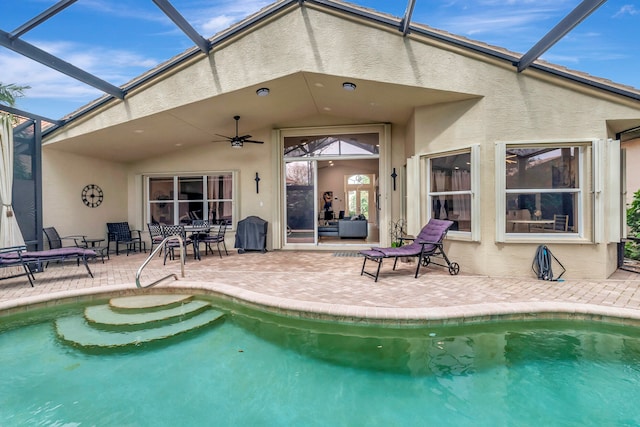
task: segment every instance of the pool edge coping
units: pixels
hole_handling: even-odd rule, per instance
[[[488,320],[577,319],[596,320],[611,323],[640,326],[640,310],[627,308],[583,303],[548,301],[526,302],[500,302],[437,307],[417,307],[409,308],[350,305],[308,301],[272,296],[222,283],[207,283],[188,281],[181,281],[175,284],[161,285],[150,288],[138,288],[125,284],[70,290],[0,302],[0,318],[38,308],[54,307],[58,305],[91,301],[122,296],[130,296],[143,293],[179,293],[190,292],[198,294],[213,295],[271,313],[301,318],[364,324],[427,325],[448,325],[484,322]]]

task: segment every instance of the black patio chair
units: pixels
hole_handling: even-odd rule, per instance
[[[208,234],[198,240],[205,244],[205,254],[206,256],[210,250],[213,254],[212,244],[216,244],[216,245],[220,258],[222,258],[221,249],[221,244],[224,249],[227,256],[228,256],[228,252],[226,247],[225,238],[226,231],[227,225],[225,221],[221,220],[217,225],[217,232]]]
[[[150,250],[152,253],[154,249],[154,245],[158,245],[161,244],[164,238],[162,231],[162,226],[158,223],[147,223],[149,233],[151,242],[151,246]],[[159,255],[163,252],[160,250]]]
[[[129,255],[129,252],[135,252],[136,248],[141,252],[146,252],[146,245],[144,241],[142,241],[140,230],[131,230],[129,226],[128,222],[118,222],[114,223],[107,223],[108,235],[108,240],[107,247],[110,248],[113,241],[116,255],[119,255],[119,251],[120,245],[125,245],[127,250],[126,254]]]
[[[187,248],[190,245],[194,247],[194,257],[197,258],[197,252],[192,239],[186,236],[185,226],[181,224],[179,225],[166,225],[162,226],[162,231],[164,239],[168,238],[170,239],[165,240],[163,251],[164,249],[164,263],[166,266],[166,260],[168,256],[171,260],[175,260],[175,249],[180,249],[181,243],[186,255]],[[179,236],[183,242],[176,238],[170,238],[171,237]],[[186,257],[182,260],[186,263]]]
[[[200,243],[210,236],[211,224],[209,220],[198,219],[194,219],[191,224],[188,228],[191,233],[189,236],[192,239],[195,252],[196,258],[200,260]]]
[[[83,247],[81,243],[86,236],[82,235],[72,235],[61,237],[57,231],[56,227],[47,227],[42,229],[47,241],[49,249],[59,249],[65,247]],[[48,263],[47,261],[44,268],[48,267]],[[78,264],[79,266],[79,260],[77,260]]]
[[[82,235],[73,235],[61,237],[57,231],[55,227],[45,227],[43,231],[48,243],[49,249],[58,249],[64,247],[80,247],[83,245],[81,243],[86,236]]]

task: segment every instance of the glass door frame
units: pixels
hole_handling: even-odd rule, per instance
[[[302,244],[292,243],[287,243],[286,198],[286,177],[285,162],[297,160],[317,161],[322,160],[346,160],[368,158],[377,158],[372,156],[333,156],[289,158],[285,161],[284,154],[284,138],[291,137],[316,136],[320,135],[327,136],[347,134],[356,134],[377,133],[379,148],[377,157],[378,161],[378,176],[383,176],[391,173],[390,137],[391,133],[391,124],[373,124],[368,125],[335,126],[300,128],[288,128],[274,130],[273,138],[278,144],[274,144],[275,160],[278,165],[278,178],[280,184],[277,196],[278,203],[274,213],[278,219],[274,221],[273,247],[281,249],[305,250],[319,247],[318,241],[317,220],[314,230],[315,237],[313,244],[309,243]],[[391,185],[381,180],[379,205],[377,214],[380,221],[380,244],[388,244],[388,228],[385,224],[389,222],[391,217],[391,195],[387,192],[391,191]],[[314,203],[314,216],[319,210],[318,200],[319,194],[317,186],[317,167],[315,173],[316,199]],[[330,249],[332,245],[323,244],[322,248]],[[335,246],[339,248],[345,246],[338,242]],[[363,242],[363,247],[371,246]]]

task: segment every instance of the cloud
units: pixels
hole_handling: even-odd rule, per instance
[[[557,7],[547,6],[543,4],[534,7],[522,8],[505,7],[499,8],[487,8],[467,10],[453,16],[446,17],[440,21],[441,25],[453,32],[460,34],[472,35],[479,34],[490,34],[494,33],[509,37],[509,33],[517,32],[520,33],[529,32],[531,28],[540,27],[541,23],[563,15],[566,10]]]
[[[50,68],[35,62],[25,57],[11,53],[0,52],[0,67],[3,71],[3,84],[14,83],[20,85],[29,85],[31,88],[25,92],[25,98],[38,98],[55,99],[64,98],[73,100],[84,99],[90,99],[100,93],[96,89],[75,80]]]
[[[562,64],[566,65],[570,63],[573,64],[578,64],[581,60],[580,56],[571,55],[551,54],[546,53],[540,58],[546,61],[557,64]]]
[[[421,21],[453,33],[473,37],[491,38],[497,40],[503,39],[508,40],[515,36],[532,40],[543,35],[545,31],[550,29],[573,9],[575,1],[564,0],[482,0],[474,2],[450,0],[442,3],[435,9],[429,8]]]
[[[101,15],[110,15],[114,17],[125,18],[155,22],[162,22],[168,25],[174,25],[166,15],[157,7],[141,7],[135,2],[128,2],[124,8],[121,3],[117,2],[100,0],[84,0],[73,5],[82,8],[84,8],[92,12],[97,12]]]
[[[134,77],[157,65],[159,61],[136,52],[119,49],[112,49],[105,47],[87,46],[83,44],[65,41],[51,41],[37,42],[32,43],[47,52],[77,67],[117,86],[125,83]],[[86,84],[21,55],[5,50],[0,50],[0,67],[3,71],[3,83],[13,83],[31,86],[24,98],[51,98],[88,101],[101,95],[100,91]]]
[[[205,37],[209,37],[227,28],[272,3],[272,0],[248,0],[244,1],[230,0],[215,1],[213,7],[210,1],[201,4],[196,2],[189,8],[185,8],[183,14],[188,21]]]
[[[621,7],[613,16],[615,18],[626,15],[635,15],[640,14],[640,10],[636,9],[635,5],[629,4]]]
[[[222,15],[220,16],[216,16],[211,18],[207,21],[200,24],[199,23],[199,27],[203,33],[204,37],[209,37],[217,33],[222,30],[227,28],[237,21],[236,17],[231,16],[227,15]]]

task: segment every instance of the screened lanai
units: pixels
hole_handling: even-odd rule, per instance
[[[16,212],[28,243],[32,247],[42,247],[42,238],[38,230],[42,229],[41,165],[40,161],[42,137],[71,121],[90,113],[93,109],[114,99],[124,100],[130,92],[143,85],[149,79],[176,66],[194,56],[207,55],[218,45],[223,44],[237,33],[270,16],[276,15],[296,4],[307,6],[322,5],[357,16],[363,16],[387,27],[394,27],[406,37],[414,33],[426,34],[438,39],[444,39],[469,48],[482,50],[484,48],[454,37],[432,31],[414,23],[412,19],[416,7],[429,7],[420,0],[407,0],[402,16],[392,17],[373,10],[364,10],[349,3],[327,0],[285,0],[276,2],[257,11],[243,21],[212,37],[198,33],[195,24],[186,19],[180,10],[187,7],[182,1],[153,0],[154,5],[186,36],[193,46],[156,67],[151,71],[122,85],[113,83],[86,70],[83,66],[48,52],[44,39],[51,35],[48,23],[59,14],[73,14],[78,5],[76,0],[62,0],[21,21],[12,28],[0,28],[0,46],[48,67],[103,92],[103,96],[58,120],[40,116],[32,112],[23,111],[0,104],[0,110],[20,118],[16,123],[14,139],[16,146],[16,159],[14,193],[14,201]],[[545,67],[535,63],[536,59],[572,29],[600,7],[605,1],[588,0],[582,2],[525,53],[513,61],[518,73],[529,67]],[[295,145],[295,149],[318,153],[327,142],[316,141],[312,143]],[[247,128],[255,128],[257,124],[245,121]],[[35,33],[37,42],[32,42],[28,36]],[[123,20],[121,26],[135,25]],[[294,150],[294,145],[286,150]]]
[[[534,204],[525,204],[529,193],[546,193],[546,187],[511,188],[511,180],[494,195],[489,189],[516,150],[548,146],[561,151],[568,147],[581,148],[580,162],[592,161],[593,146],[638,125],[634,109],[639,97],[636,90],[538,59],[570,31],[598,11],[605,2],[580,1],[545,34],[537,33],[524,55],[415,22],[416,11],[423,19],[431,4],[420,0],[403,2],[397,15],[341,1],[278,1],[253,11],[215,32],[194,17],[187,0],[147,2],[183,36],[183,46],[129,78],[95,72],[94,68],[42,43],[58,17],[77,13],[83,2],[64,1],[12,25],[14,29],[0,33],[0,44],[25,60],[39,63],[97,92],[97,96],[42,128],[34,150],[42,149],[41,207],[46,206],[46,225],[60,225],[67,233],[103,231],[105,221],[128,219],[140,229],[155,218],[155,182],[173,183],[163,192],[176,209],[164,221],[174,221],[185,196],[194,204],[223,203],[231,226],[247,215],[261,215],[272,223],[270,243],[275,249],[299,249],[287,243],[286,165],[294,160],[312,163],[315,182],[305,197],[304,231],[318,237],[328,237],[318,217],[324,194],[333,195],[333,221],[341,211],[359,216],[365,210],[368,226],[379,230],[380,244],[388,241],[389,224],[405,217],[411,229],[419,229],[426,219],[440,216],[456,219],[450,239],[460,253],[471,250],[473,242],[492,239],[493,219],[511,220],[495,208],[512,203],[511,198],[546,217],[559,205],[534,194]],[[560,238],[577,243],[595,237],[581,226],[590,222],[587,204],[578,205],[590,191],[583,176],[572,203],[577,216]],[[180,185],[223,176],[228,184],[224,200],[182,192]],[[106,202],[90,210],[81,203],[76,187],[100,184]],[[367,176],[368,188],[351,198],[352,176]],[[523,236],[498,223],[499,239],[509,243]],[[560,160],[546,163],[560,169],[572,162],[560,155]],[[132,21],[124,19],[117,25],[124,34]],[[447,167],[452,158],[462,161],[457,171]],[[596,114],[582,114],[575,106],[584,105]],[[144,44],[144,37],[129,38],[131,44]],[[556,193],[575,191],[568,186],[558,190],[552,181]],[[34,118],[31,113],[14,109],[14,113]],[[73,206],[75,221],[64,214]],[[532,231],[528,244],[541,237]],[[428,186],[430,178],[445,185]],[[495,150],[506,159],[490,158]],[[36,242],[41,224],[33,227]],[[442,177],[434,172],[442,162]],[[122,59],[115,51],[109,61]]]

